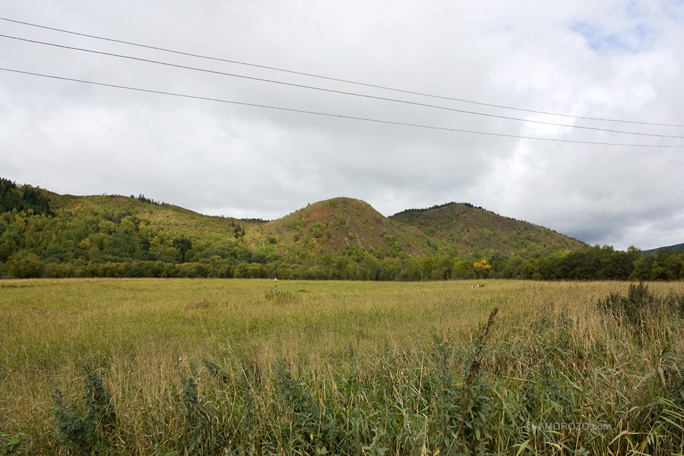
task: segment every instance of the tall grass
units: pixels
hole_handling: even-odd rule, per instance
[[[465,283],[393,284],[307,283],[278,284],[293,298],[282,301],[264,298],[267,281],[39,281],[4,282],[0,342],[0,454],[509,454],[675,454],[684,452],[684,363],[683,284],[655,285],[493,282],[483,289],[472,289]]]

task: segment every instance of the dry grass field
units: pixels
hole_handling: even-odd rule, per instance
[[[684,438],[684,283],[649,283],[647,289],[620,282],[574,282],[486,281],[483,289],[464,281],[409,283],[280,281],[276,296],[270,280],[164,279],[3,280],[0,284],[0,454],[598,454],[682,454]],[[483,326],[494,308],[499,309],[486,332]]]

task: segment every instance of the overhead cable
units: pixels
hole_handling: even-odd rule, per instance
[[[527,136],[479,131],[400,122],[346,115],[320,112],[274,106],[236,101],[157,90],[140,88],[71,78],[0,67],[0,71],[28,75],[105,87],[184,98],[268,109],[289,112],[368,122],[416,128],[454,132],[520,139],[589,145],[650,148],[683,148],[684,146],[650,144],[638,144],[616,143],[573,140]]]
[[[70,46],[24,38],[4,34],[0,34],[0,37],[15,40],[59,48],[78,51],[159,65],[243,79],[269,83],[318,91],[370,99],[404,104],[442,110],[464,114],[471,115],[552,126],[630,135],[680,139],[684,139],[684,136],[656,134],[639,132],[622,131],[595,127],[591,127],[568,124],[564,124],[499,115],[459,109],[405,100],[383,97],[319,87],[262,78],[195,67],[131,56]]]
[[[452,97],[389,87],[381,85],[361,82],[276,67],[221,58],[186,52],[165,48],[105,37],[36,24],[7,18],[0,17],[4,21],[83,37],[122,44],[185,56],[234,64],[258,68],[309,77],[355,85],[407,94],[472,104],[477,105],[537,114],[594,121],[668,127],[684,127],[682,124],[673,124],[628,120],[583,116],[530,109]]]

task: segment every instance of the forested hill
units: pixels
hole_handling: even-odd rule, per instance
[[[641,251],[618,252],[609,247],[590,247],[553,231],[527,223],[506,218],[467,204],[452,203],[423,210],[409,210],[386,218],[362,200],[337,198],[312,204],[280,219],[269,221],[206,216],[177,206],[156,201],[141,195],[128,197],[117,195],[85,196],[60,195],[31,185],[18,185],[6,179],[0,179],[0,278],[49,277],[225,277],[380,280],[433,280],[496,277],[538,279],[671,279],[684,275],[683,254],[662,253],[642,258]]]
[[[433,251],[430,242],[430,237],[413,227],[392,221],[378,212],[367,203],[353,198],[339,197],[311,204],[282,218],[267,223],[253,231],[255,240],[265,236],[269,239],[275,239],[277,244],[286,249],[297,249],[324,256],[329,255],[337,256],[345,252],[359,249],[370,252],[380,257],[390,256],[394,257],[405,256],[429,256]]]
[[[669,251],[675,253],[684,251],[684,243],[680,244],[679,244],[661,247],[656,248],[642,251],[643,256],[644,255],[652,255],[657,253],[661,250],[664,250]]]
[[[546,228],[526,222],[500,216],[488,210],[465,203],[450,203],[426,209],[409,209],[389,217],[393,220],[417,227],[428,235],[458,246],[465,251],[482,251],[499,252],[505,255],[519,254],[526,255],[542,255],[565,250],[581,250],[587,247],[584,243]]]

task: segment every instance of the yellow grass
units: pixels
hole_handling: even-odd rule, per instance
[[[363,354],[381,352],[384,348],[422,344],[434,334],[461,337],[481,325],[494,307],[500,308],[496,332],[505,333],[505,322],[563,311],[578,321],[578,332],[591,344],[592,334],[602,331],[593,303],[611,292],[627,292],[627,282],[559,283],[511,281],[485,281],[485,288],[471,288],[472,282],[395,283],[279,281],[277,290],[288,299],[266,299],[274,284],[269,280],[167,279],[78,279],[70,280],[0,281],[0,436],[29,435],[33,450],[49,453],[55,444],[52,394],[56,388],[78,397],[83,376],[81,367],[86,360],[103,369],[106,386],[112,392],[118,415],[126,420],[143,420],[160,411],[166,396],[177,393],[180,378],[203,359],[228,359],[246,356],[267,367],[279,359],[293,360],[298,366],[309,365],[322,372],[336,366],[331,360],[342,358],[350,349]],[[674,290],[684,294],[684,283],[649,283],[650,289],[659,295]],[[131,436],[131,442],[142,442],[144,436]]]

